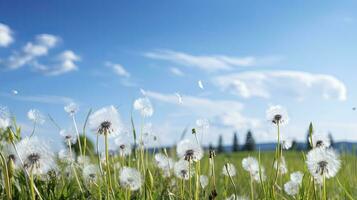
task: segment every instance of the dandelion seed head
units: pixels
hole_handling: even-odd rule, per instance
[[[142,98],[139,98],[134,101],[134,109],[139,111],[140,112],[141,116],[146,117],[151,117],[153,114],[154,110],[150,100],[146,97]]]
[[[200,184],[203,189],[207,186],[209,182],[208,177],[204,175],[200,175]]]
[[[304,174],[302,172],[298,171],[291,173],[290,176],[290,180],[296,183],[301,184],[302,182],[302,181]]]
[[[236,169],[234,165],[230,163],[226,163],[223,167],[222,170],[222,174],[226,176],[229,176],[234,177],[236,174]]]
[[[73,163],[75,160],[75,155],[67,149],[61,149],[58,153],[58,158],[63,162],[69,164],[69,163]]]
[[[83,156],[81,155],[77,157],[77,163],[81,166],[85,166],[89,164],[90,164],[90,158],[87,156]]]
[[[318,179],[325,176],[327,178],[331,178],[335,176],[339,170],[341,166],[340,160],[338,154],[332,149],[315,148],[315,149],[310,150],[308,154],[307,155],[306,163],[310,172],[312,176]]]
[[[186,160],[182,159],[178,161],[177,161],[174,166],[174,172],[177,178],[183,179],[185,180],[189,180],[194,174],[194,170],[192,166],[190,168],[190,163]]]
[[[244,158],[242,161],[242,167],[247,171],[252,174],[257,173],[255,172],[259,171],[259,163],[256,159],[256,158],[248,156],[249,157]]]
[[[278,162],[276,161],[274,161],[274,169],[278,170],[279,174],[283,174],[282,175],[287,173],[288,171],[288,170],[285,159],[284,157],[281,157],[279,163],[279,168],[278,166]]]
[[[132,151],[132,147],[130,143],[126,141],[125,141],[121,138],[116,138],[115,141],[115,143],[118,147],[119,154],[121,157],[125,157],[130,155]]]
[[[79,107],[76,103],[72,102],[70,103],[65,106],[64,107],[65,113],[66,111],[69,115],[73,115],[77,113],[79,109]]]
[[[177,146],[177,151],[178,157],[183,158],[186,160],[198,161],[198,160],[202,159],[203,155],[203,150],[201,146],[195,142],[193,142],[190,140],[183,140],[179,142]]]
[[[77,142],[77,138],[74,133],[74,131],[70,131],[65,129],[61,129],[63,130],[60,130],[60,134],[63,138],[65,142],[66,145],[71,145],[76,143]]]
[[[89,164],[84,167],[82,172],[83,176],[84,179],[86,183],[96,183],[98,179],[99,171],[99,167],[97,165],[91,164]]]
[[[35,109],[32,109],[28,111],[27,115],[28,119],[32,121],[34,123],[39,124],[43,124],[45,122],[45,118],[44,116],[39,110]]]
[[[17,144],[18,152],[18,154],[22,159],[24,163],[24,168],[25,168],[30,171],[34,174],[41,175],[45,174],[50,170],[55,168],[56,164],[54,160],[54,154],[46,144],[45,142],[41,141],[36,137],[27,137],[23,139]],[[16,164],[21,167],[20,159],[16,159]]]
[[[297,194],[298,194],[299,190],[299,184],[293,181],[290,181],[284,184],[284,190],[288,195],[293,196]]]
[[[140,189],[140,188],[142,184],[142,179],[141,175],[139,171],[133,168],[127,167],[123,167],[120,171],[119,179],[120,183],[121,186],[132,191],[136,191],[136,190]]]
[[[331,143],[330,139],[325,135],[321,134],[313,134],[312,137],[312,143],[311,145],[311,140],[309,140],[310,144],[313,148],[326,148],[330,147]]]
[[[279,105],[274,105],[269,107],[266,112],[266,116],[267,120],[273,123],[274,124],[278,124],[282,126],[287,124],[289,121],[289,117],[287,112],[286,109]]]
[[[115,136],[120,133],[123,129],[123,124],[120,117],[119,113],[115,107],[113,106],[107,106],[109,107],[105,107],[98,110],[92,114],[90,116],[88,120],[88,125],[91,130],[99,134],[107,134],[111,136]]]

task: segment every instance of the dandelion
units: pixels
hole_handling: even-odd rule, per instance
[[[198,144],[189,140],[183,140],[179,142],[177,146],[177,151],[178,157],[183,158],[188,161],[199,161],[203,156],[203,151],[202,147]]]
[[[282,175],[287,173],[288,171],[287,166],[285,160],[285,158],[283,157],[281,157],[279,162],[275,161],[274,162],[274,169],[278,170],[278,173],[282,174]],[[278,166],[279,164],[279,168]]]
[[[140,189],[140,188],[142,184],[142,179],[141,175],[139,171],[133,168],[127,167],[123,167],[120,172],[119,178],[120,184],[123,187],[132,191],[136,191],[136,190]]]
[[[223,167],[222,172],[223,175],[232,177],[236,175],[236,169],[234,165],[230,163],[226,163]]]
[[[30,171],[30,173],[40,175],[45,174],[56,166],[54,159],[54,155],[50,149],[45,142],[41,141],[36,137],[32,137],[30,138],[26,137],[19,142],[17,146],[18,150],[18,155],[23,161],[23,166],[25,169]],[[20,159],[16,159],[16,164],[21,166]]]
[[[77,157],[77,163],[81,166],[85,166],[89,164],[90,164],[90,158],[87,156],[83,156],[81,155]]]
[[[74,154],[67,149],[61,149],[58,153],[58,157],[62,162],[67,163],[73,163],[75,161],[75,157]]]
[[[304,174],[302,172],[298,171],[291,173],[290,176],[290,180],[296,183],[301,184],[302,182],[302,181]]]
[[[208,182],[208,177],[204,175],[200,175],[200,184],[203,189],[207,186],[209,181]]]
[[[86,165],[83,169],[83,177],[85,181],[85,182],[90,183],[96,183],[98,179],[98,175],[100,174],[99,172],[99,168],[98,166],[93,164],[88,164],[90,165]]]
[[[7,108],[8,107],[4,107],[0,106],[0,129],[5,129],[9,127],[10,125],[10,114]]]
[[[288,195],[293,196],[297,194],[298,194],[299,190],[299,184],[293,181],[290,181],[284,184],[284,190]]]
[[[119,154],[121,157],[125,157],[130,155],[132,151],[132,149],[131,144],[123,141],[119,138],[118,137],[115,141],[115,143],[119,148],[118,147]]]
[[[142,116],[145,117],[149,117],[153,115],[154,110],[150,100],[146,97],[142,98],[139,98],[134,101],[134,109],[139,111]]]
[[[256,174],[254,173],[259,172],[259,162],[253,157],[247,156],[249,157],[244,158],[242,161],[242,167],[251,174]]]
[[[184,180],[188,180],[194,175],[194,171],[191,169],[192,167],[188,161],[183,159],[182,159],[175,163],[174,168],[174,172],[176,176],[177,177]]]
[[[264,167],[260,167],[260,172],[259,170],[252,173],[251,175],[254,181],[258,182],[258,183],[262,181],[265,181],[266,180],[265,169]]]
[[[44,116],[39,110],[35,109],[32,109],[28,111],[27,115],[28,119],[32,121],[35,124],[43,124],[45,122],[45,118]]]
[[[99,134],[112,135],[114,135],[118,133],[123,129],[123,125],[118,111],[117,110],[114,106],[109,106],[100,109],[95,112],[91,114],[88,120],[88,125],[91,130]]]
[[[274,105],[276,106],[270,106],[266,112],[266,116],[267,120],[273,123],[281,126],[286,125],[289,121],[288,113],[287,113],[286,109],[279,105]]]
[[[174,163],[173,159],[172,159],[161,153],[158,153],[154,155],[157,166],[161,169],[173,169],[174,165]]]
[[[312,136],[312,140],[313,141],[309,140],[310,144],[313,148],[328,148],[330,146],[331,142],[329,138],[324,135],[320,134],[315,134],[313,135]],[[312,145],[311,143],[312,141]]]
[[[63,138],[65,142],[65,144],[69,146],[75,144],[77,142],[77,138],[76,137],[73,133],[73,132],[63,129],[61,131],[60,129],[60,134]]]
[[[72,116],[73,115],[78,112],[79,108],[77,104],[73,102],[70,103],[65,106],[64,107],[65,112],[66,112],[70,115]]]
[[[338,154],[332,149],[328,149],[316,148],[311,150],[310,150],[308,154],[307,155],[306,163],[309,170],[312,176],[319,180],[321,180],[321,178],[331,178],[335,176],[339,170],[341,165]]]

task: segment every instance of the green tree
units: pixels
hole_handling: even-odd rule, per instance
[[[333,148],[335,148],[335,143],[331,132],[329,132],[328,137],[330,142],[330,146]]]
[[[296,140],[295,139],[292,141],[292,145],[290,149],[290,150],[295,151],[299,150],[298,149],[298,144]]]
[[[236,152],[239,151],[239,146],[237,132],[234,132],[233,143],[232,148],[232,152]]]
[[[223,142],[223,138],[222,135],[219,135],[218,145],[217,148],[217,152],[220,153],[224,152]]]
[[[255,140],[251,131],[250,130],[247,132],[245,144],[243,149],[246,151],[254,151],[256,146],[255,141]]]

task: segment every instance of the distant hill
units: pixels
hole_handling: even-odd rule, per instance
[[[353,152],[357,153],[357,143],[351,142],[335,142],[334,147],[337,150],[341,152]],[[276,146],[276,143],[259,143],[261,144],[256,144],[256,150],[267,151],[274,151]],[[297,149],[300,150],[305,150],[306,148],[306,143],[298,142],[297,145]],[[227,152],[231,152],[232,148],[232,146],[224,146],[224,151]]]

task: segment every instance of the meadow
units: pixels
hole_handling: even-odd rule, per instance
[[[41,199],[45,200],[58,199],[218,199],[228,199],[232,200],[249,199],[355,199],[357,195],[357,159],[355,155],[333,150],[328,141],[315,135],[311,124],[309,129],[311,149],[307,151],[289,151],[291,144],[287,141],[281,141],[280,126],[286,125],[288,120],[286,111],[280,106],[273,106],[267,110],[267,117],[276,129],[277,143],[276,150],[271,152],[249,151],[243,151],[235,153],[218,153],[213,149],[207,150],[202,147],[199,140],[200,127],[192,129],[192,139],[184,139],[171,148],[147,148],[148,143],[157,140],[157,136],[152,135],[144,125],[137,126],[131,118],[131,126],[127,140],[122,137],[115,137],[115,147],[109,147],[109,141],[118,131],[122,125],[118,117],[118,110],[113,106],[108,106],[93,112],[89,112],[83,128],[78,127],[75,120],[76,106],[72,104],[65,107],[65,110],[73,120],[75,131],[60,130],[65,148],[58,152],[53,152],[46,142],[36,136],[34,130],[30,136],[22,137],[21,127],[17,126],[15,118],[3,109],[0,117],[1,147],[1,176],[0,199]],[[144,119],[152,114],[152,107],[147,97],[135,101],[134,108],[140,112]],[[27,115],[34,120],[34,125],[41,122],[41,113],[36,110],[31,110]],[[85,135],[93,131],[96,135],[96,140],[93,144]],[[103,144],[104,149],[99,149],[99,144]]]

